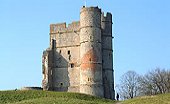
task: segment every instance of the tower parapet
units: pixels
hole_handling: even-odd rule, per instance
[[[112,14],[108,12],[107,13],[105,17],[104,13],[102,13],[101,18],[101,23],[102,31],[103,35],[108,35],[112,36]]]
[[[75,21],[75,22],[70,23],[72,24],[68,24],[68,28],[65,22],[63,23],[51,24],[50,27],[50,33],[56,33],[61,32],[59,33],[68,32],[79,31],[80,23],[79,21]]]

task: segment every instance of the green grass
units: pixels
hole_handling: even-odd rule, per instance
[[[60,92],[44,91],[35,91],[31,90],[27,91],[21,91],[17,90],[19,91],[0,91],[0,104],[116,104],[116,102],[115,101],[101,98],[88,95],[77,93]],[[170,104],[170,93],[168,94],[163,94],[152,96],[147,96],[139,97],[132,99],[127,100],[117,103],[118,104]]]
[[[170,104],[170,93],[166,94],[162,94],[153,96],[147,96],[139,97],[132,99],[127,100],[121,103],[124,104]]]
[[[111,100],[101,98],[87,95],[78,93],[59,92],[43,91],[21,91],[17,90],[19,91],[0,91],[0,104],[115,104],[115,102]]]

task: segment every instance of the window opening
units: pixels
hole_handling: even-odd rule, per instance
[[[92,36],[90,36],[90,39],[92,39]]]
[[[68,50],[68,55],[70,55],[70,50]]]
[[[88,78],[88,81],[90,81],[90,78]]]
[[[69,55],[69,60],[71,60],[71,55]]]
[[[52,39],[52,48],[53,50],[56,46],[55,47],[56,43],[56,40]]]
[[[73,62],[72,64],[71,62],[71,68],[75,67],[74,66]]]

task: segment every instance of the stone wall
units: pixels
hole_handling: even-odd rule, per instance
[[[69,23],[67,28],[66,23],[55,24],[51,24],[50,27],[50,44],[52,44],[52,39],[56,40],[56,44],[55,55],[56,56],[55,61],[55,67],[53,68],[54,72],[54,82],[52,83],[56,83],[54,85],[54,90],[60,91],[79,92],[80,76],[80,71],[79,67],[80,67],[79,49],[80,44],[79,33],[79,25],[80,25],[79,21],[77,22],[72,22],[70,25]]]

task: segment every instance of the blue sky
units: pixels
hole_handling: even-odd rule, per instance
[[[0,0],[0,75],[0,90],[3,90],[19,88],[25,86],[41,86],[42,74],[42,61],[42,53],[49,45],[49,27],[50,23],[66,22],[68,23],[79,20],[79,15],[80,9],[84,4],[84,0],[17,0]],[[99,6],[105,12],[111,12],[113,15],[113,19],[114,23],[113,26],[114,46],[114,60],[115,80],[115,84],[118,84],[120,76],[129,70],[133,70],[140,74],[144,74],[153,69],[157,67],[163,68],[170,69],[170,11],[170,0],[87,0],[87,6]]]

